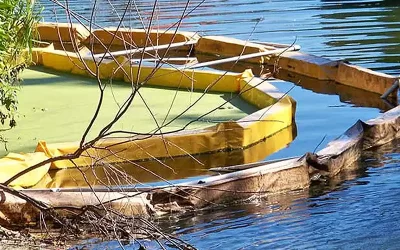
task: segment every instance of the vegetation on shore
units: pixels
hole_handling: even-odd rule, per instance
[[[18,104],[18,100],[17,96],[19,88],[19,74],[29,63],[30,59],[30,55],[29,51],[32,46],[32,41],[34,33],[34,27],[37,17],[33,8],[33,1],[9,0],[0,0],[0,141],[4,141],[1,132],[16,126],[16,116]]]

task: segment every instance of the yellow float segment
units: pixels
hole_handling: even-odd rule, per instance
[[[105,166],[90,168],[84,168],[80,170],[74,168],[54,172],[47,174],[50,164],[47,164],[12,182],[12,185],[19,187],[50,188],[61,187],[81,187],[89,185],[101,185],[103,180],[106,182],[110,180],[110,174],[114,173],[111,169],[107,171]],[[269,137],[263,142],[243,151],[239,150],[228,153],[224,152],[208,155],[199,156],[200,160],[204,157],[211,157],[214,164],[209,166],[218,166],[226,163],[226,157],[232,158],[231,154],[236,154],[243,155],[237,160],[237,164],[252,162],[262,160],[265,156],[275,152],[291,142],[295,136],[290,126]],[[77,144],[71,148],[71,144],[57,144],[61,149],[55,151],[54,147],[48,147],[45,143],[40,142],[37,150],[45,151],[28,154],[10,154],[6,157],[0,160],[0,181],[4,182],[19,172],[37,163],[47,159],[50,156],[63,155],[73,153],[76,149]],[[114,166],[123,171],[134,178],[137,177],[142,182],[160,180],[152,174],[153,172],[163,176],[168,179],[173,179],[180,178],[185,169],[188,164],[184,164],[185,160],[190,162],[190,157],[174,158],[174,165],[178,161],[184,161],[180,165],[182,169],[177,176],[171,169],[160,166],[158,162],[153,162],[154,167],[149,166],[145,163],[143,168],[131,165],[119,166],[113,162]],[[119,178],[121,184],[135,183],[133,179],[121,179],[121,175]],[[69,161],[58,161],[58,165],[67,164],[72,166]],[[84,179],[81,172],[86,174]],[[119,183],[108,183],[111,185]],[[90,165],[88,161],[86,165]]]
[[[158,68],[143,66],[140,67],[136,65],[125,65],[124,69],[127,73],[124,78],[124,82],[139,84],[145,83],[151,85],[169,87],[179,89],[201,90],[227,92],[238,92],[240,87],[240,81],[241,74],[225,72],[218,72],[214,71],[186,69],[187,70],[179,70],[172,68]]]
[[[219,126],[212,126],[214,127],[202,131],[196,130],[184,131],[181,133],[175,133],[170,135],[156,136],[146,139],[140,139],[132,141],[126,140],[126,143],[121,143],[125,139],[108,139],[102,140],[95,146],[107,148],[103,150],[90,149],[85,153],[96,159],[100,159],[105,158],[107,162],[122,162],[130,160],[148,159],[155,158],[163,158],[193,154],[203,153],[221,150],[227,148],[225,135]]]
[[[200,38],[195,46],[195,53],[218,55],[222,57],[231,57],[249,54],[263,52],[274,49],[267,46],[261,45],[246,41],[222,36],[206,36]],[[257,57],[245,60],[241,60],[241,62],[247,62],[260,64],[264,64],[270,57],[262,56],[264,57]]]
[[[291,125],[292,125],[294,117],[295,111],[295,101],[291,98],[289,96],[285,96],[278,102],[270,106],[256,112],[244,118],[237,121],[237,124],[241,126],[243,133],[243,139],[242,143],[243,147],[247,147],[264,139],[266,135],[270,136],[274,134]]]
[[[259,78],[254,77],[251,72],[251,70],[246,70],[245,73],[250,71],[251,75],[247,73],[243,75],[243,79],[240,83],[240,91],[239,93],[241,98],[242,98],[248,102],[261,109],[269,106],[273,104],[277,101],[276,94],[280,95],[278,89],[268,82]]]
[[[60,143],[48,144],[43,141],[39,141],[37,146],[34,152],[40,152],[44,154],[49,158],[66,155],[73,154],[79,147],[79,142],[72,142]],[[50,168],[53,169],[64,168],[69,167],[84,166],[91,165],[90,159],[85,157],[79,157],[79,159],[75,159],[72,163],[70,160],[61,160],[51,163]]]
[[[380,110],[387,110],[388,106],[380,97],[381,95],[376,93],[370,92],[366,90],[353,87],[342,84],[338,84],[334,81],[329,80],[320,80],[306,76],[284,70],[279,70],[277,78],[285,81],[289,81],[305,89],[307,89],[317,93],[326,94],[330,94],[338,95],[341,102],[345,102],[349,100],[356,106],[376,108]],[[397,103],[397,95],[390,98],[392,103]]]
[[[20,154],[10,153],[4,157],[0,159],[0,183],[3,183],[8,180],[12,177],[29,167],[48,159],[48,158],[45,154],[40,152],[34,153]],[[11,182],[10,186],[27,188],[33,186],[39,182],[47,173],[50,167],[50,163],[49,163],[33,170],[28,173],[23,175],[12,182]]]
[[[93,60],[89,59],[83,59],[83,55],[87,55],[87,50],[85,49],[79,52],[79,54],[74,52],[70,52],[55,50],[41,50],[42,65],[48,68],[50,68],[58,71],[70,73],[78,75],[89,76],[93,77],[96,73],[97,69],[96,64]],[[122,65],[126,62],[126,58],[122,56],[116,58],[116,61],[112,60],[103,60],[102,63],[98,65],[98,71],[101,79],[108,79],[121,80],[125,77],[122,69]]]
[[[176,32],[176,34],[174,30],[163,30],[153,29],[149,31],[142,29],[138,29],[120,28],[117,32],[117,27],[111,27],[109,28],[94,30],[90,35],[85,41],[84,43],[88,45],[91,44],[103,44],[107,46],[111,44],[114,45],[127,46],[127,49],[131,49],[131,46],[138,47],[144,47],[161,45],[165,44],[185,42],[191,40],[196,40],[200,37],[196,33],[192,32]]]
[[[324,58],[311,55],[295,51],[297,52],[286,52],[278,57],[272,57],[268,63],[268,65],[275,65],[276,63],[279,69],[285,70],[320,80],[327,80],[334,81],[341,84],[353,87],[382,95],[393,85],[397,78],[387,74],[381,73],[355,65],[351,65],[340,61],[334,61]]]
[[[338,72],[336,78],[336,82],[353,87],[366,90],[370,92],[377,93],[381,95],[385,93],[393,84],[397,79],[397,78],[386,74],[373,71],[369,69],[363,68],[355,65],[351,65],[341,62],[339,63]],[[390,94],[397,96],[397,91]]]
[[[36,30],[41,41],[73,42],[79,44],[88,38],[90,34],[87,27],[79,24],[73,23],[74,24],[66,23],[57,23],[45,22],[41,22],[36,25]]]
[[[104,60],[98,67],[101,79],[106,79],[123,80],[129,83],[145,82],[150,85],[178,88],[196,90],[218,91],[225,92],[238,92],[240,87],[239,81],[241,74],[225,72],[221,72],[198,70],[193,70],[189,69],[181,71],[173,68],[160,68],[156,69],[153,67],[133,65],[129,65],[125,56],[116,57],[116,61],[112,60]],[[89,76],[94,76],[90,72],[96,73],[96,64],[90,59],[83,59],[83,55],[88,51],[84,50],[80,53],[81,56],[74,52],[69,52],[45,49],[41,49],[40,53],[43,66],[59,71],[80,75]],[[85,65],[91,70],[89,72],[85,67]]]
[[[79,68],[83,67],[83,65],[77,53],[64,51],[55,50],[53,51],[42,51],[42,58],[43,66],[53,69],[57,71],[66,72],[72,72],[75,68]]]
[[[286,70],[310,77],[316,78],[320,80],[334,80],[337,74],[337,62],[324,58],[296,51],[291,52],[286,52],[278,56],[274,56],[266,63],[269,65],[277,65],[277,68]]]
[[[104,79],[123,80],[125,75],[123,69],[123,65],[127,62],[127,58],[123,56],[119,56],[114,60],[109,60],[105,59],[99,64],[90,59],[84,59],[85,64],[81,63],[81,65],[86,65],[90,71],[78,67],[74,67],[71,72],[73,74],[82,75],[86,75],[92,77],[94,76],[90,72],[96,73],[98,71],[100,79]]]
[[[227,144],[224,133],[215,126],[206,130],[193,130],[162,136],[153,136],[149,138],[142,139],[136,138],[106,138],[101,140],[96,143],[96,149],[89,149],[82,154],[78,159],[74,159],[73,162],[69,161],[57,161],[52,163],[51,168],[54,169],[66,168],[78,166],[86,166],[95,164],[99,161],[111,163],[123,162],[136,160],[156,158],[164,158],[174,156],[179,156],[191,154],[196,154],[225,149]],[[79,142],[70,142],[72,143],[53,144],[47,145],[42,143],[36,150],[41,152],[45,152],[49,157],[53,157],[75,152],[79,146]]]
[[[83,187],[101,185],[108,185],[112,186],[119,185],[130,185],[140,183],[156,182],[160,181],[159,175],[168,180],[172,180],[186,178],[205,174],[205,167],[210,168],[231,165],[236,165],[256,162],[265,159],[265,157],[279,150],[292,142],[296,134],[292,127],[290,126],[267,138],[263,141],[243,150],[242,149],[225,152],[222,151],[213,153],[182,157],[166,158],[162,160],[163,165],[156,160],[140,162],[123,164],[114,163],[111,165],[105,164],[93,167],[71,168],[51,171],[38,183],[32,188],[64,188]]]
[[[52,43],[45,47],[35,47],[30,50],[31,51],[26,50],[26,53],[31,53],[31,59],[33,64],[38,65],[43,65],[42,53],[45,51],[54,51],[54,44]]]

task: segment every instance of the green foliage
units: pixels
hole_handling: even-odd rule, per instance
[[[17,124],[14,118],[16,113],[18,104],[17,95],[19,87],[19,81],[18,74],[29,64],[30,56],[29,51],[32,45],[33,27],[37,19],[33,7],[33,2],[29,1],[13,0],[0,0],[0,125],[7,123],[9,127],[13,127]]]

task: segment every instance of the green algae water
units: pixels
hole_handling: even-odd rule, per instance
[[[308,192],[293,193],[274,199],[261,200],[193,213],[173,215],[160,219],[159,224],[163,229],[188,241],[199,249],[397,249],[400,242],[400,214],[398,209],[400,193],[400,161],[399,140],[364,154],[356,171]],[[229,0],[223,1],[211,0],[206,2],[182,23],[183,29],[194,31],[209,35],[222,35],[245,39],[286,43],[296,42],[302,46],[302,51],[333,59],[341,59],[393,75],[400,75],[400,6],[397,0],[275,0],[265,1]],[[341,95],[339,90],[322,91],[304,88],[300,84],[288,93],[297,101],[296,121],[298,138],[284,150],[269,157],[275,158],[302,154],[306,151],[312,151],[326,137],[321,146],[342,133],[359,118],[365,120],[376,116],[388,108],[368,107],[357,104],[352,96]],[[164,13],[159,19],[160,25],[170,25],[180,16],[178,12],[185,2],[160,0]],[[105,26],[115,25],[118,19],[112,9],[103,8],[95,19]],[[47,21],[61,20],[62,10],[54,12],[52,3],[43,1]],[[70,6],[85,16],[90,17],[90,11],[87,7],[91,2],[71,1]],[[84,246],[93,249],[121,249],[115,241],[96,243]],[[137,7],[150,12],[153,1],[137,1]],[[292,83],[280,82],[278,86],[282,91],[291,89]],[[125,1],[111,1],[115,9],[121,11]],[[137,16],[131,15],[126,25],[139,23]],[[158,249],[155,242],[143,242],[150,249]],[[128,249],[139,249],[138,244],[128,243],[124,246]],[[364,97],[372,100],[377,98]]]
[[[88,125],[97,107],[100,95],[100,91],[97,82],[93,79],[55,72],[42,68],[32,68],[25,71],[21,76],[23,80],[22,86],[19,96],[19,114],[17,127],[3,134],[8,139],[7,148],[10,152],[33,152],[39,140],[45,141],[49,143],[79,141]],[[113,130],[124,130],[150,134],[162,126],[162,132],[177,131],[183,129],[194,129],[212,126],[223,121],[237,120],[257,110],[256,108],[239,98],[234,98],[235,94],[223,93],[210,93],[204,96],[202,92],[197,92],[184,89],[179,90],[154,87],[142,87],[139,91],[132,104],[123,117],[114,125]],[[121,106],[132,92],[130,84],[122,82],[115,82],[107,85],[104,94],[104,98],[98,118],[89,134],[88,139],[95,137],[105,125],[112,121]],[[0,154],[4,156],[7,152],[3,148]]]

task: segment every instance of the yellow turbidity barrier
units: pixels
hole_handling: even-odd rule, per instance
[[[338,67],[338,71],[335,80],[339,83],[349,86],[365,90],[382,95],[395,83],[398,78],[393,76],[388,75],[383,73],[376,72],[369,69],[363,68],[359,66],[347,64],[347,63],[340,62]],[[393,91],[389,96],[397,98],[397,91]]]
[[[156,68],[132,64],[123,56],[118,57],[116,61],[110,60],[105,60],[97,67],[95,62],[87,56],[90,52],[86,49],[81,49],[78,53],[55,50],[50,46],[46,48],[34,48],[34,63],[56,70],[80,75],[91,76],[90,71],[98,71],[100,78],[110,78],[123,80],[131,84],[144,84],[194,90],[219,91],[237,95],[261,109],[257,112],[237,121],[224,122],[202,129],[182,131],[161,136],[118,138],[105,138],[100,140],[95,144],[96,148],[88,148],[78,159],[57,161],[35,170],[34,175],[29,173],[29,180],[25,179],[25,175],[13,182],[14,186],[28,187],[39,183],[48,182],[49,178],[47,172],[48,168],[56,169],[69,168],[79,166],[88,166],[100,163],[119,163],[145,159],[174,157],[222,151],[228,149],[244,149],[291,126],[295,110],[295,102],[289,97],[281,93],[273,86],[267,82],[254,77],[249,69],[242,74],[189,69],[179,70],[172,68]],[[15,174],[38,162],[52,157],[61,156],[74,153],[79,147],[79,142],[48,144],[39,141],[35,154],[12,154],[0,160],[6,168],[0,168],[0,172],[3,182]],[[195,49],[205,53],[223,54],[230,56],[266,51],[265,47],[247,42],[244,51],[242,42],[232,39],[222,39],[218,37],[207,37],[200,39]],[[161,33],[156,32],[149,37],[159,44],[185,41],[193,39],[193,34],[174,34],[170,32]],[[138,45],[144,45],[144,36],[146,32],[141,31],[123,30],[118,33],[120,41],[138,39],[134,41]],[[111,42],[110,30],[100,30],[92,33],[91,40],[95,36],[103,43]],[[45,35],[53,27],[46,25],[38,30]],[[80,27],[75,27],[75,37],[84,38],[80,31]],[[276,144],[278,146],[268,149],[272,151],[277,150],[280,146]],[[66,30],[66,26],[61,26],[57,31]],[[48,35],[47,40],[55,39]],[[257,58],[257,62],[264,59]],[[89,69],[85,69],[85,64]]]
[[[195,49],[196,53],[215,55],[218,55],[222,57],[231,57],[249,54],[269,51],[276,48],[261,45],[246,41],[220,36],[206,36],[200,38],[196,44]],[[240,61],[244,62],[260,64],[264,64],[270,58],[267,56],[261,56]]]
[[[91,148],[87,150],[77,159],[52,162],[50,168],[58,169],[92,165],[100,163],[119,163],[143,159],[164,158],[219,151],[229,149],[241,149],[246,148],[264,139],[273,135],[292,124],[295,103],[291,98],[280,93],[269,83],[254,77],[250,70],[240,74],[231,74],[200,72],[192,71],[192,78],[203,85],[190,86],[197,89],[204,88],[210,88],[210,84],[219,78],[222,83],[217,89],[223,91],[236,92],[252,104],[262,109],[236,122],[225,122],[203,129],[185,131],[169,134],[163,136],[121,138],[104,138],[96,143],[96,149]],[[44,160],[48,158],[75,153],[79,146],[79,142],[52,144],[48,145],[44,142],[39,142],[35,154],[23,155],[13,155],[14,174],[25,169],[31,163],[28,159],[39,156]],[[169,68],[169,70],[160,72],[181,75],[177,78],[165,81],[173,87],[181,86],[184,73]],[[25,183],[13,184],[25,187],[33,185],[41,179],[38,177]],[[43,171],[36,174],[48,179],[47,171]],[[0,173],[6,181],[13,174]],[[11,165],[9,156],[1,160]],[[160,82],[164,79],[172,79],[167,77],[160,78]],[[183,85],[185,88],[190,85]]]
[[[386,74],[378,72],[358,66],[349,64],[341,61],[334,61],[324,58],[296,51],[292,52],[286,52],[278,56],[272,56],[266,64],[279,68],[280,70],[284,70],[313,78],[319,80],[334,81],[340,84],[345,85],[375,93],[382,95],[392,86],[397,79],[396,77]],[[397,98],[397,92],[394,92],[389,96]]]
[[[44,153],[38,152],[33,153],[21,154],[10,153],[5,157],[0,159],[0,183],[4,183],[12,177],[17,174],[31,166],[48,159],[48,157]],[[50,163],[49,163],[33,170],[28,173],[23,175],[12,182],[11,182],[10,186],[16,187],[20,187],[24,188],[33,186],[41,180],[47,173],[50,167]]]
[[[43,62],[42,55],[44,51],[54,51],[54,47],[53,43],[52,43],[47,46],[43,47],[35,47],[30,50],[31,51],[27,50],[26,49],[26,53],[31,53],[31,57],[33,64],[38,65],[43,65]]]
[[[118,138],[107,138],[99,140],[96,144],[96,149],[91,148],[87,150],[77,159],[70,161],[59,161],[52,163],[51,168],[67,168],[77,166],[93,165],[101,161],[113,163],[118,162],[124,162],[143,159],[160,158],[165,158],[173,156],[183,156],[189,154],[195,154],[219,151],[227,149],[240,149],[245,148],[291,125],[294,112],[294,102],[291,98],[277,92],[272,93],[276,98],[263,91],[272,90],[276,90],[273,86],[266,82],[259,85],[254,83],[255,79],[249,70],[241,75],[237,75],[234,79],[230,76],[226,79],[231,79],[231,86],[243,86],[244,91],[240,90],[239,93],[243,92],[248,93],[252,91],[257,94],[247,97],[250,102],[263,109],[236,122],[225,122],[203,129],[184,131],[164,135],[164,136]],[[64,143],[47,145],[41,141],[35,151],[43,152],[49,157],[53,157],[72,153],[78,149],[79,143]],[[264,96],[260,95],[264,92]]]
[[[165,44],[186,42],[190,40],[197,40],[200,36],[193,32],[181,32],[183,31],[176,32],[173,30],[166,31],[166,30],[151,29],[150,31],[142,29],[134,29],[122,28],[118,29],[118,31],[116,27],[112,27],[108,28],[95,30],[90,34],[84,42],[84,44],[88,45],[95,44],[100,44],[108,46],[109,44],[120,46],[128,46],[128,50],[132,46],[136,47],[153,46],[161,45]]]
[[[78,159],[57,161],[37,169],[28,175],[22,176],[10,184],[15,186],[28,187],[36,184],[49,187],[52,178],[47,172],[49,168],[57,169],[108,163],[117,164],[130,161],[157,158],[164,158],[222,151],[228,149],[240,149],[247,148],[265,139],[277,134],[292,124],[296,103],[292,98],[281,93],[269,83],[254,77],[250,70],[240,74],[188,69],[180,70],[172,68],[157,68],[133,64],[123,56],[117,57],[117,60],[105,60],[99,65],[90,58],[90,51],[86,48],[80,50],[76,53],[56,50],[51,46],[44,48],[33,48],[33,60],[36,64],[57,70],[85,76],[93,76],[90,71],[99,73],[100,78],[122,80],[130,84],[142,84],[196,90],[219,91],[236,94],[250,103],[257,106],[260,110],[237,121],[224,122],[202,129],[182,131],[161,136],[118,138],[104,138],[95,143],[96,149],[88,148]],[[117,31],[113,28],[96,30],[89,34],[84,26],[76,25],[47,23],[38,25],[37,31],[43,41],[62,41],[99,45],[125,46],[130,44],[139,47],[183,42],[191,40],[197,41],[195,48],[196,53],[228,57],[267,51],[275,48],[244,41],[223,37],[200,37],[193,33],[153,30],[149,33],[145,30],[123,29]],[[379,93],[391,86],[395,78],[341,62],[336,62],[298,52],[288,52],[278,57],[269,56],[250,59],[245,61],[260,64],[277,64],[280,68],[322,80],[334,80],[340,83],[358,88],[367,86],[369,91]],[[79,148],[79,142],[48,144],[40,141],[34,154],[11,154],[0,160],[0,174],[2,182],[19,172],[36,163],[49,158],[73,153]],[[277,151],[282,146],[275,142],[270,151]],[[362,79],[361,83],[353,79]],[[55,184],[63,186],[72,184]]]
[[[73,42],[79,44],[85,40],[89,37],[90,33],[88,28],[79,24],[61,23],[41,22],[36,25],[36,32],[38,33],[38,37],[41,41],[56,42],[66,42],[68,43]]]
[[[172,68],[161,68],[155,69],[151,67],[144,66],[140,67],[136,65],[125,65],[124,70],[130,74],[124,74],[124,81],[130,83],[142,84],[145,83],[150,85],[168,87],[179,89],[202,90],[224,92],[238,92],[240,88],[240,82],[241,74],[225,72],[221,72],[202,70],[195,70],[189,69],[183,70],[179,70]]]
[[[78,53],[55,50],[54,51],[48,50],[42,50],[41,54],[42,64],[44,66],[58,71],[70,73],[78,75],[88,76],[92,77],[98,72],[101,79],[108,79],[121,80],[125,77],[121,66],[126,62],[126,58],[122,56],[116,58],[116,60],[103,60],[100,64],[96,63],[91,59],[85,59],[82,57],[87,56],[87,50],[85,49]]]
[[[150,30],[119,28],[113,27],[95,30],[90,33],[89,28],[79,24],[61,23],[38,23],[37,32],[42,41],[58,42],[61,40],[68,43],[74,42],[92,46],[97,46],[112,45],[111,48],[118,47],[118,50],[138,47],[153,46],[190,41],[196,41],[194,52],[199,55],[211,55],[215,57],[229,57],[274,50],[276,47],[220,36],[209,36],[201,37],[193,32],[179,32],[154,29]],[[292,51],[277,55],[258,57],[240,61],[254,63],[261,65],[275,65],[279,68],[321,80],[332,80],[344,85],[362,89],[382,95],[398,78],[385,74],[379,73],[360,67],[352,65],[339,61],[333,61],[328,59],[307,54],[297,51]],[[41,49],[33,48],[33,60],[40,65],[42,61],[42,54],[46,51],[45,56],[48,60],[44,65],[53,69],[71,72],[75,74],[88,75],[80,66],[79,58],[73,53],[67,52],[69,62],[57,56],[58,51],[50,52],[51,49]],[[120,65],[127,59],[119,58],[115,66],[111,61],[102,72],[101,77],[106,78],[110,75],[116,74],[114,79],[130,78],[128,73],[124,77]],[[95,69],[94,63],[90,60],[84,60],[91,70]],[[184,46],[177,49],[184,50],[187,55],[192,46]],[[111,68],[119,72],[108,73]],[[391,97],[398,97],[393,93]]]
[[[98,66],[98,72],[101,79],[106,79],[123,80],[130,83],[141,84],[145,83],[151,85],[178,88],[184,89],[201,90],[229,92],[237,92],[240,88],[238,78],[240,74],[234,73],[187,69],[185,70],[179,70],[172,68],[157,68],[146,66],[140,66],[136,64],[131,65],[124,56],[120,56],[113,60],[103,60]],[[36,62],[39,66],[41,62],[43,66],[59,71],[86,76],[93,76],[97,69],[96,64],[91,58],[82,58],[87,54],[87,50],[84,50],[79,53],[54,50],[44,48],[35,50],[39,58]]]
[[[185,70],[178,70],[174,68],[157,68],[146,66],[140,66],[136,64],[131,65],[124,56],[120,56],[113,60],[103,60],[98,66],[98,72],[101,79],[106,79],[123,80],[130,83],[141,84],[145,83],[151,85],[186,89],[199,90],[230,92],[238,92],[240,88],[239,74],[235,73],[198,70],[187,69]],[[36,50],[39,59],[35,63],[55,70],[85,76],[93,76],[91,72],[95,73],[97,69],[96,64],[92,59],[83,57],[88,54],[86,48],[78,53],[54,50],[46,48]]]
[[[231,165],[236,165],[255,162],[263,160],[267,156],[281,149],[294,140],[296,136],[296,129],[290,126],[267,138],[263,141],[243,150],[235,150],[227,152],[223,151],[209,154],[203,154],[191,156],[169,158],[163,159],[163,165],[159,162],[154,160],[150,161],[138,162],[135,164],[113,164],[110,166],[106,164],[91,167],[71,168],[63,169],[49,172],[41,181],[36,184],[33,188],[64,188],[83,187],[101,185],[107,185],[111,186],[120,185],[130,185],[138,183],[143,183],[156,182],[160,181],[159,175],[168,180],[172,180],[186,178],[205,174],[204,165],[210,168]]]

